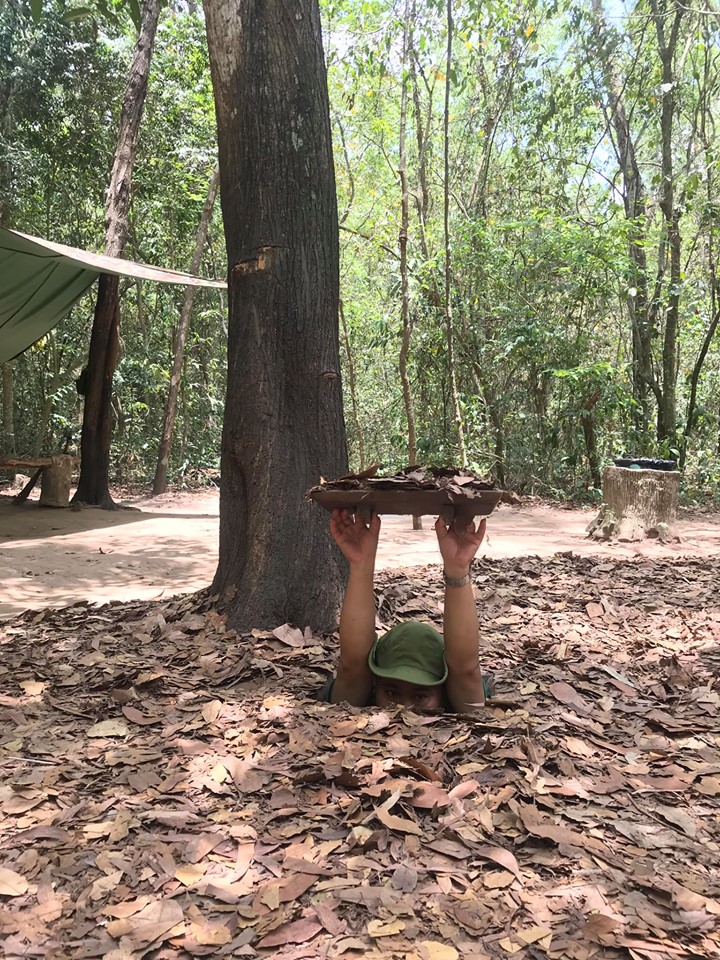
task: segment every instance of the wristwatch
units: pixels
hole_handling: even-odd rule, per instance
[[[471,578],[470,571],[468,568],[468,572],[465,576],[458,578],[449,576],[448,574],[443,571],[443,577],[445,585],[449,587],[461,587],[471,583]]]

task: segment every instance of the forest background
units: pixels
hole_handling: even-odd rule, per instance
[[[717,273],[720,203],[716,117],[720,104],[720,13],[710,4],[686,9],[654,0],[625,8],[617,2],[456,2],[449,5],[431,0],[323,0],[323,16],[341,228],[341,349],[350,463],[357,468],[378,460],[393,469],[409,462],[464,463],[519,491],[582,498],[599,497],[601,465],[625,453],[677,458],[684,468],[684,496],[693,500],[720,498],[720,283]],[[104,198],[116,143],[119,112],[136,34],[130,5],[45,2],[42,15],[17,0],[0,0],[0,223],[62,243],[102,250]],[[215,120],[203,17],[193,4],[165,9],[160,20],[134,175],[128,258],[187,271],[216,162]],[[115,378],[111,479],[118,483],[148,483],[155,471],[182,305],[183,290],[128,280],[122,283],[121,357]],[[82,405],[74,384],[86,362],[95,295],[91,293],[42,341],[3,368],[2,449],[7,456],[55,452],[79,432]],[[226,302],[215,290],[195,294],[168,475],[171,482],[198,483],[218,469],[225,388]],[[223,277],[226,270],[221,218],[217,208],[204,247],[201,272]]]

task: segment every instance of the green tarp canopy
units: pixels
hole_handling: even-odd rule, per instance
[[[102,273],[183,285],[201,286],[222,289],[227,286],[224,281],[206,279],[174,271],[92,253],[0,228],[0,363],[13,358],[48,333],[70,310],[73,305]]]

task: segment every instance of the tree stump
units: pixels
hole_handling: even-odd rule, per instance
[[[41,506],[60,507],[68,507],[72,472],[77,458],[65,455],[52,456],[52,464],[44,468],[41,480],[41,494],[39,502]]]
[[[603,503],[599,514],[587,528],[588,535],[598,539],[632,541],[655,538],[665,542],[679,539],[675,528],[680,475],[679,471],[638,470],[621,467],[606,467],[603,474]]]

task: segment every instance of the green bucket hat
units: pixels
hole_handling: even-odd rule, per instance
[[[379,678],[400,680],[423,686],[429,686],[444,683],[448,674],[444,653],[444,640],[441,634],[429,625],[414,621],[409,621],[397,625],[376,640],[368,657],[368,664],[373,674]]]

